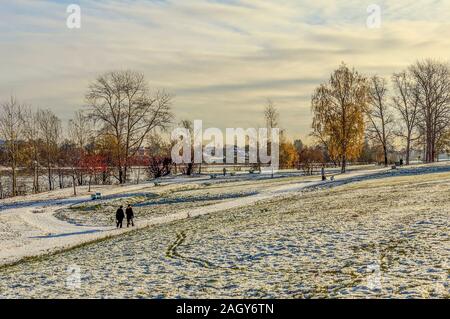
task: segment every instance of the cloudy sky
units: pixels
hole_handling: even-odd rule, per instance
[[[311,119],[310,98],[313,89],[328,78],[330,73],[343,61],[364,73],[388,76],[393,72],[401,70],[416,60],[429,57],[447,60],[450,56],[450,1],[430,0],[412,1],[344,0],[338,1],[314,0],[266,0],[116,0],[85,1],[29,0],[0,0],[0,99],[5,99],[11,94],[36,107],[53,109],[65,122],[71,117],[74,111],[83,107],[83,97],[89,83],[100,73],[111,70],[130,69],[144,72],[151,87],[165,89],[175,94],[174,109],[178,119],[203,119],[204,126],[229,127],[250,127],[262,124],[262,111],[267,98],[273,99],[280,111],[282,127],[286,128],[291,137],[305,137],[309,132]],[[81,29],[69,29],[66,25],[66,8],[71,2],[81,6]],[[374,3],[381,7],[381,28],[367,28],[368,6]]]

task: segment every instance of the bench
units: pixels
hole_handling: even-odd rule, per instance
[[[94,200],[101,199],[102,197],[101,193],[98,192],[94,194],[91,194],[91,199]]]

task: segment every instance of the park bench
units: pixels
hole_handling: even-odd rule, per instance
[[[94,200],[101,199],[102,197],[101,193],[98,192],[94,194],[91,194],[91,199]]]

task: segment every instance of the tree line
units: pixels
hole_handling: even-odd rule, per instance
[[[312,174],[315,167],[327,165],[341,166],[341,172],[345,172],[349,162],[368,163],[377,163],[387,166],[393,162],[393,153],[402,153],[401,158],[406,165],[410,165],[413,149],[423,154],[423,162],[430,163],[436,161],[440,153],[448,153],[450,148],[450,66],[446,63],[437,60],[427,59],[415,63],[387,79],[378,75],[366,76],[342,63],[330,76],[329,80],[319,85],[314,91],[311,98],[312,122],[312,136],[314,141],[312,145],[307,145],[299,139],[290,142],[282,131],[280,143],[280,168],[300,168],[307,174]],[[268,128],[278,126],[279,114],[274,103],[269,100],[265,109],[264,114]],[[397,151],[402,148],[402,152]]]
[[[361,156],[368,141],[374,146],[382,150],[384,165],[388,165],[388,155],[400,144],[405,145],[405,163],[410,165],[412,147],[424,150],[424,161],[428,163],[436,161],[440,152],[447,151],[450,144],[450,65],[440,61],[428,59],[423,61],[419,61],[400,72],[392,75],[389,88],[388,80],[376,75],[368,77],[343,64],[331,74],[330,79],[315,89],[311,101],[313,115],[312,134],[323,147],[331,160],[340,163],[341,171],[345,172],[348,161],[356,160]]]
[[[151,90],[142,73],[133,71],[116,71],[99,75],[88,87],[85,94],[85,106],[81,111],[77,110],[64,131],[62,121],[49,109],[39,109],[25,104],[12,97],[0,104],[0,165],[8,167],[10,196],[18,195],[19,171],[25,171],[28,176],[33,176],[32,191],[36,193],[65,187],[65,179],[69,178],[76,194],[76,185],[106,184],[111,182],[111,177],[121,184],[127,182],[131,167],[146,167],[149,175],[158,177],[169,174],[174,170],[189,175],[194,173],[193,163],[178,168],[172,163],[170,157],[171,142],[162,136],[173,123],[174,117],[172,109],[173,95],[162,90]],[[329,80],[321,84],[314,90],[311,100],[313,145],[306,145],[299,139],[293,141],[288,138],[285,130],[280,130],[280,168],[299,168],[310,174],[315,165],[339,165],[344,173],[349,162],[380,162],[387,166],[390,162],[390,154],[400,147],[404,147],[405,164],[410,164],[412,150],[423,150],[424,162],[434,162],[440,153],[448,150],[450,142],[450,70],[447,63],[429,59],[417,62],[388,79],[376,75],[368,77],[342,63],[330,76]],[[268,100],[262,113],[267,129],[280,127],[280,115],[274,101]],[[192,122],[183,119],[179,125],[192,130]],[[3,197],[3,186],[0,179],[0,196]],[[201,165],[194,168],[201,172]],[[147,151],[142,153],[144,145]],[[41,181],[46,175],[46,182]]]
[[[85,109],[77,112],[67,125],[67,134],[63,135],[62,122],[51,110],[37,109],[23,103],[12,97],[0,105],[0,135],[3,140],[0,155],[1,164],[9,168],[11,180],[10,195],[15,197],[18,193],[18,170],[28,170],[28,175],[33,175],[33,192],[37,193],[43,190],[39,177],[44,169],[47,176],[47,184],[45,189],[51,190],[64,187],[64,177],[71,176],[75,194],[77,185],[91,184],[94,178],[96,182],[109,183],[111,175],[117,179],[119,183],[125,183],[129,168],[133,165],[143,165],[143,158],[139,152],[152,133],[167,128],[173,117],[171,109],[172,95],[161,90],[151,91],[142,73],[131,71],[119,71],[102,74],[90,84],[85,95]]]

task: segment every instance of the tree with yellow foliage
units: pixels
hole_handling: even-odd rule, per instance
[[[298,161],[298,155],[299,157],[297,150],[294,145],[294,143],[287,138],[284,133],[283,131],[280,138],[279,159],[280,168],[285,169],[290,168],[294,168],[296,165]]]
[[[312,97],[312,103],[313,121],[312,125],[313,131],[312,135],[319,139],[327,147],[330,157],[341,163],[341,171],[343,174],[346,170],[347,161],[358,157],[362,149],[364,141],[364,114],[368,101],[368,93],[369,87],[366,78],[353,69],[349,69],[344,63],[332,73],[329,81],[320,85],[315,91]]]

